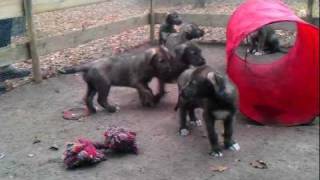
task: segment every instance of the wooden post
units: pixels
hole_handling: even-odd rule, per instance
[[[34,29],[33,19],[32,12],[32,0],[24,0],[24,14],[26,18],[26,21],[28,25],[28,39],[29,37],[28,49],[32,59],[32,65],[33,79],[36,83],[40,83],[42,81],[42,77],[40,67],[40,63],[38,54],[37,49],[36,41],[36,37]]]
[[[150,0],[150,9],[149,13],[150,21],[149,20],[150,24],[150,39],[151,43],[154,43],[155,39],[155,19],[154,12],[153,7],[154,9],[154,4],[153,0]]]
[[[312,22],[313,20],[313,8],[314,0],[308,0],[307,5],[307,21],[311,23],[314,23]]]

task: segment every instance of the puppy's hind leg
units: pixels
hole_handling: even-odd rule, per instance
[[[108,83],[104,81],[104,83],[100,82],[97,89],[98,91],[98,98],[97,100],[99,104],[109,112],[112,113],[116,112],[119,108],[115,106],[109,104],[108,101],[108,97],[111,85]]]
[[[91,85],[88,82],[87,84],[87,92],[84,98],[84,100],[89,112],[89,114],[94,113],[96,113],[96,108],[94,106],[93,99],[95,95],[97,92],[95,88]]]

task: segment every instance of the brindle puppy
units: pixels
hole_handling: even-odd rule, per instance
[[[205,121],[212,150],[211,155],[216,156],[222,156],[222,153],[218,143],[218,137],[215,128],[215,120],[223,120],[224,126],[224,144],[225,148],[237,151],[241,147],[232,139],[233,132],[233,128],[232,126],[235,116],[237,110],[236,105],[236,93],[235,89],[225,77],[216,72],[209,66],[206,65],[201,67],[189,69],[182,73],[178,80],[179,99],[175,110],[179,109],[180,119],[180,134],[184,136],[188,135],[189,131],[186,122],[187,115],[189,115],[190,121],[196,122],[196,117],[194,113],[195,108],[203,107],[203,117]]]
[[[156,95],[155,102],[159,102],[161,98],[165,95],[165,83],[172,83],[176,81],[180,74],[191,66],[200,66],[205,64],[206,62],[202,55],[202,53],[200,47],[196,44],[192,42],[187,42],[177,46],[174,50],[174,57],[172,61],[170,61],[170,63],[171,71],[165,74],[163,74],[158,78],[159,82],[158,94]]]
[[[181,27],[179,32],[177,33],[173,33],[169,35],[166,42],[166,46],[170,51],[174,49],[176,46],[186,42],[190,40],[202,37],[204,35],[204,31],[201,29],[195,24],[189,23],[191,24],[185,24]]]
[[[64,70],[68,72],[83,72],[83,78],[87,84],[87,92],[85,96],[85,103],[90,113],[95,113],[96,109],[93,103],[93,99],[96,94],[98,94],[98,103],[109,112],[116,112],[117,107],[108,103],[108,97],[111,86],[122,86],[136,88],[139,94],[141,102],[143,106],[154,106],[154,96],[151,90],[148,86],[148,84],[153,77],[158,77],[171,71],[170,65],[169,63],[172,57],[164,46],[157,48],[151,48],[142,53],[138,53],[134,55],[123,55],[101,60],[88,64],[70,68]]]
[[[168,14],[164,23],[160,26],[159,37],[159,44],[161,45],[166,43],[166,40],[168,36],[172,33],[176,33],[175,25],[181,25],[182,23],[182,21],[178,13],[177,12],[173,12]]]

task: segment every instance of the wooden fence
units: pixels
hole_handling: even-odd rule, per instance
[[[67,48],[75,47],[93,40],[113,35],[126,30],[148,25],[150,25],[150,40],[154,42],[155,32],[155,24],[159,24],[163,22],[165,15],[164,13],[157,13],[153,11],[153,0],[150,0],[150,9],[149,13],[100,26],[72,32],[57,36],[47,38],[37,39],[33,25],[33,20],[32,15],[34,14],[85,5],[88,5],[96,3],[104,2],[107,0],[0,0],[0,19],[3,19],[22,16],[22,15],[26,16],[28,27],[28,32],[29,42],[12,47],[0,48],[0,67],[6,65],[23,61],[31,58],[32,60],[33,77],[36,82],[41,82],[41,76],[39,62],[39,56],[44,55]],[[191,22],[198,22],[196,23],[203,26],[220,27],[225,27],[230,16],[226,15],[204,14],[181,14],[181,16]]]

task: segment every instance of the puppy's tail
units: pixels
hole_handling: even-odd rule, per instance
[[[76,66],[65,67],[61,69],[60,69],[57,71],[61,74],[72,74],[80,72],[87,72],[91,65],[92,64],[84,64]]]

